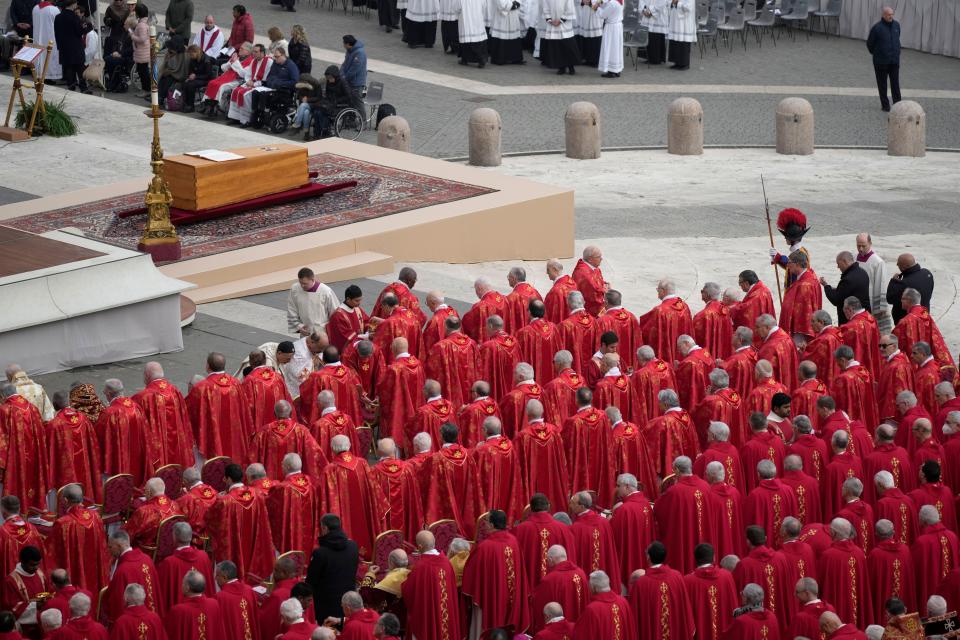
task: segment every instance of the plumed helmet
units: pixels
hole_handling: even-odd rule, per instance
[[[777,225],[778,229],[788,242],[792,243],[801,240],[805,234],[809,229],[807,225],[807,218],[803,212],[794,208],[786,208],[779,212],[777,219]]]

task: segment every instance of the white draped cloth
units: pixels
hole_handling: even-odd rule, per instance
[[[669,30],[669,20],[670,16],[669,5],[669,0],[641,0],[641,19],[640,23],[648,28],[650,33],[668,34]],[[649,17],[642,13],[644,8],[652,14]]]
[[[460,0],[460,9],[458,17],[458,31],[460,43],[466,43],[483,42],[487,40],[486,25],[486,10],[487,0]]]
[[[242,70],[243,82],[238,86],[234,87],[230,95],[230,101],[228,113],[228,118],[244,123],[249,122],[252,115],[252,98],[255,91],[261,90],[263,80],[267,77],[274,60],[270,57],[265,57],[260,60],[255,60],[248,66]],[[254,87],[248,87],[247,83],[252,81]]]
[[[489,8],[490,24],[490,31],[491,37],[503,40],[512,40],[521,38],[524,32],[521,28],[521,23],[519,10],[510,10],[513,4],[513,0],[490,0]]]
[[[577,35],[586,38],[597,38],[602,36],[603,26],[603,20],[593,8],[591,4],[580,4],[577,8],[577,25],[575,31]]]
[[[218,57],[224,45],[224,38],[222,33],[219,28],[215,26],[209,30],[206,26],[193,34],[190,44],[194,44],[200,47],[203,53],[215,59]]]
[[[696,42],[696,33],[697,29],[695,8],[693,0],[676,0],[676,6],[671,2],[669,6],[669,28],[668,37],[671,41],[682,42]]]
[[[877,321],[879,330],[881,335],[891,332],[893,327],[892,317],[890,307],[886,300],[886,291],[890,278],[890,270],[882,258],[873,252],[865,262],[858,262],[859,266],[869,275],[869,287],[871,312]]]
[[[623,7],[618,0],[605,0],[599,7],[596,13],[603,21],[603,27],[601,47],[598,69],[601,73],[611,72],[620,73],[624,68],[623,51]]]
[[[550,40],[558,40],[573,37],[577,15],[574,0],[541,0],[541,10],[546,22],[545,30],[541,37]],[[561,24],[557,26],[550,24],[550,20],[561,20]]]
[[[460,4],[459,0],[440,0],[439,5],[440,19],[444,21],[454,21],[458,20],[460,9]]]
[[[36,63],[36,71],[38,76],[42,71],[46,54],[46,47],[49,42],[53,43],[46,75],[46,80],[60,80],[63,76],[54,30],[54,21],[60,10],[53,4],[49,2],[42,2],[32,8],[33,30],[33,39],[36,44],[43,47],[43,51],[37,59]]]

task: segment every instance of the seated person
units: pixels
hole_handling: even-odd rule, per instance
[[[127,92],[129,78],[133,63],[133,42],[127,28],[121,27],[115,30],[121,32],[112,37],[104,39],[104,61],[105,65],[104,74],[105,87],[108,92]],[[131,15],[127,19],[127,25],[130,30],[136,25],[136,17]]]
[[[323,94],[323,86],[320,81],[305,73],[300,75],[300,78],[296,85],[297,95],[299,101],[297,111],[291,126],[294,133],[302,128],[308,133],[312,116],[312,109],[319,106],[322,100]]]
[[[354,98],[350,88],[341,80],[339,69],[336,65],[329,65],[325,71],[325,88],[324,97],[319,106],[313,109],[314,139],[330,136],[329,128],[340,111],[351,106]]]
[[[273,64],[273,58],[266,54],[266,49],[262,44],[257,44],[253,46],[252,62],[241,72],[241,83],[232,90],[227,111],[227,118],[245,124],[249,122],[252,114],[252,96],[256,89],[262,86]]]
[[[260,120],[265,107],[265,97],[268,93],[281,91],[291,95],[294,91],[296,84],[300,77],[299,71],[295,63],[287,57],[285,48],[278,46],[273,53],[273,64],[263,84],[269,91],[260,90],[253,93],[252,100],[253,118],[242,126],[261,125]]]
[[[196,93],[208,84],[213,77],[215,61],[196,44],[191,44],[187,49],[187,55],[189,62],[187,77],[183,84],[182,92],[183,96],[183,112],[189,113],[195,110],[194,105]]]
[[[171,89],[178,88],[182,82],[186,80],[188,68],[188,61],[185,51],[184,41],[180,36],[174,35],[167,41],[166,48],[167,49],[163,62],[160,66],[158,85],[159,104],[160,108],[166,108],[166,100]]]
[[[252,55],[253,45],[248,42],[244,42],[240,46],[221,67],[222,74],[207,84],[204,95],[204,104],[209,115],[215,115],[218,107],[224,112],[228,110],[229,98],[234,88],[241,84],[244,70],[255,60]]]

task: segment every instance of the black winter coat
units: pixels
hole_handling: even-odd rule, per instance
[[[854,296],[859,300],[866,311],[871,311],[869,281],[869,274],[855,261],[852,266],[848,267],[842,274],[836,288],[828,285],[824,287],[824,293],[828,299],[837,309],[838,324],[843,325],[847,320],[843,313],[844,301],[847,297]]]
[[[83,25],[79,16],[74,12],[68,9],[64,9],[54,18],[54,33],[59,54],[60,65],[85,65],[85,55],[83,41]]]
[[[934,279],[932,273],[918,264],[916,264],[902,272],[890,280],[887,290],[887,302],[891,305],[892,317],[895,324],[907,314],[901,307],[901,297],[904,289],[909,288],[917,289],[921,296],[921,305],[929,310],[934,286]]]
[[[342,617],[341,599],[343,594],[356,589],[356,577],[359,561],[359,553],[357,543],[347,538],[344,530],[337,530],[319,538],[319,545],[313,552],[307,569],[306,582],[312,587],[314,594],[314,604],[317,620],[322,621],[329,616]]]

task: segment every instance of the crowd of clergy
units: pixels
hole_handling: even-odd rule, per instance
[[[298,339],[261,345],[231,375],[223,355],[212,352],[184,395],[154,361],[144,367],[144,389],[129,394],[118,379],[106,380],[102,399],[88,383],[49,396],[17,365],[9,365],[0,388],[0,511],[0,638],[224,640],[415,638],[419,640],[532,637],[541,640],[811,639],[920,638],[955,624],[960,595],[955,494],[960,490],[960,403],[955,362],[919,291],[909,286],[919,268],[910,255],[897,260],[901,272],[888,279],[866,233],[857,237],[857,257],[837,256],[843,275],[836,289],[814,274],[802,241],[802,225],[781,224],[791,250],[770,253],[786,287],[778,319],[772,291],[750,270],[737,274],[742,297],[711,282],[701,288],[703,307],[693,311],[668,278],[655,283],[660,303],[639,317],[623,307],[621,293],[604,280],[601,249],[588,246],[570,275],[556,259],[545,266],[553,286],[542,297],[518,266],[508,272],[509,295],[482,278],[475,281],[476,303],[461,317],[436,290],[426,295],[426,314],[413,290],[418,276],[408,266],[381,292],[368,316],[359,286],[349,285],[341,301],[306,268],[289,291],[289,327]],[[104,510],[117,477],[129,478],[137,493],[129,508],[115,515]],[[866,272],[862,297],[835,295],[848,289],[856,268]],[[825,294],[843,314],[836,321],[821,303]]]

